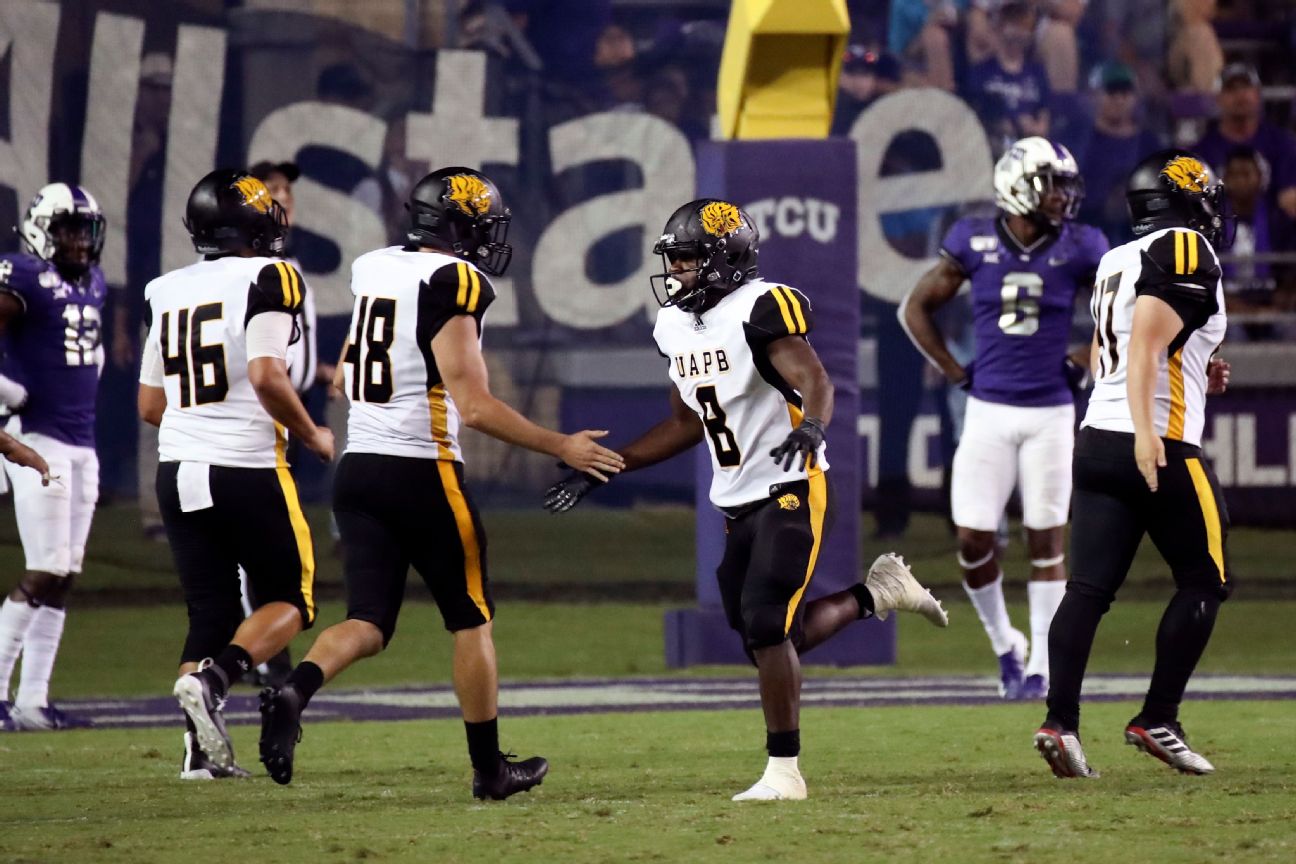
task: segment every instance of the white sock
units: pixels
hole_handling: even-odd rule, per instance
[[[21,679],[14,705],[23,708],[38,708],[47,706],[50,680],[62,636],[66,614],[64,609],[43,606],[38,608],[28,630],[24,644]]]
[[[0,701],[9,701],[10,685],[13,670],[20,654],[30,625],[38,608],[30,605],[25,601],[16,601],[7,597],[0,607]]]
[[[1002,588],[1002,572],[992,582],[979,588],[972,588],[964,582],[964,588],[982,623],[996,656],[1002,656],[1013,648],[1013,630],[1005,604]]]
[[[1031,633],[1031,647],[1030,656],[1025,671],[1026,676],[1041,675],[1047,678],[1049,674],[1048,635],[1052,619],[1064,596],[1066,583],[1062,581],[1030,581],[1028,585],[1028,595]]]

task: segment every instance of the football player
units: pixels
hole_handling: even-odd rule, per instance
[[[105,236],[105,220],[95,197],[78,186],[55,182],[42,188],[28,207],[19,230],[26,252],[0,257],[0,324],[5,330],[7,348],[0,384],[0,402],[18,415],[8,427],[18,440],[42,453],[59,482],[45,484],[36,472],[8,468],[17,522],[26,560],[26,571],[0,609],[0,728],[27,730],[76,728],[91,725],[48,703],[50,680],[65,624],[67,595],[82,567],[86,543],[98,495],[98,466],[94,437],[96,395],[103,362],[101,315],[107,291],[98,263]],[[11,675],[20,652],[22,657],[21,679],[12,709],[8,704]]]
[[[671,383],[671,415],[622,450],[626,471],[653,465],[707,440],[715,469],[709,499],[726,517],[726,547],[717,575],[726,617],[758,669],[769,759],[763,777],[733,800],[805,799],[807,789],[799,769],[800,655],[857,620],[899,609],[919,612],[940,627],[948,624],[944,611],[894,554],[877,558],[863,583],[812,602],[805,599],[822,543],[833,522],[833,501],[826,457],[825,430],[833,410],[833,385],[807,338],[815,323],[810,299],[792,287],[761,278],[757,264],[759,234],[748,214],[726,200],[700,199],[673,212],[652,251],[662,257],[663,272],[652,279],[661,306],[653,333],[659,351],[667,360]],[[544,505],[555,513],[570,509],[605,478],[575,470],[549,490]]]
[[[1068,344],[1077,289],[1092,287],[1096,267],[1109,244],[1099,229],[1072,222],[1082,200],[1082,183],[1075,160],[1063,145],[1031,136],[1013,144],[994,167],[996,216],[961,218],[946,234],[937,264],[925,274],[901,304],[897,313],[914,343],[949,382],[968,391],[966,417],[952,466],[951,509],[959,540],[958,558],[965,588],[999,661],[1003,697],[1041,700],[1047,691],[1049,624],[1066,588],[1063,543],[1070,499],[1075,395],[1084,382],[1086,357],[1068,357]],[[1005,604],[996,541],[997,530],[1014,487],[1019,485],[1031,573],[1028,588],[1030,640],[1011,624]],[[953,357],[933,319],[934,312],[956,295],[965,280],[970,281],[977,354],[966,367]]]
[[[495,611],[487,575],[486,541],[477,511],[464,486],[460,429],[467,426],[506,442],[560,458],[601,478],[621,470],[622,457],[595,442],[607,432],[587,430],[566,436],[534,424],[491,395],[480,344],[484,315],[496,296],[489,277],[503,274],[512,254],[506,241],[511,215],[495,185],[483,174],[469,168],[449,167],[425,176],[410,192],[408,245],[379,249],[359,257],[352,266],[353,320],[334,383],[350,400],[346,449],[336,473],[333,507],[342,538],[348,599],[347,620],[323,631],[282,688],[262,691],[261,759],[276,783],[291,782],[301,714],[319,687],[356,661],[383,651],[394,633],[411,564],[427,584],[453,637],[453,681],[465,724],[475,799],[503,799],[541,783],[550,766],[541,756],[515,761],[500,752],[497,722],[497,671],[492,632]]]
[[[1125,578],[1145,532],[1169,566],[1176,588],[1157,630],[1155,666],[1142,709],[1125,727],[1126,741],[1184,773],[1205,774],[1215,770],[1208,760],[1190,749],[1177,716],[1186,685],[1209,640],[1219,607],[1233,589],[1226,548],[1228,516],[1215,473],[1200,448],[1206,396],[1223,388],[1209,379],[1211,358],[1226,334],[1225,298],[1216,246],[1223,236],[1223,187],[1202,160],[1189,150],[1160,150],[1141,161],[1129,178],[1126,194],[1136,240],[1109,251],[1100,262],[1091,310],[1096,325],[1090,360],[1095,384],[1075,448],[1071,578],[1049,634],[1052,670],[1046,720],[1035,736],[1035,745],[1058,777],[1097,777],[1083,753],[1078,732],[1082,681],[1096,629]]]
[[[311,420],[290,381],[285,360],[303,301],[300,274],[282,259],[284,215],[261,181],[241,171],[224,169],[207,174],[189,194],[185,223],[202,261],[155,278],[144,290],[150,322],[140,377],[139,406],[142,419],[159,427],[158,501],[188,608],[189,626],[174,692],[187,718],[181,779],[211,779],[247,775],[237,764],[221,713],[228,689],[252,668],[280,651],[315,619],[313,546],[285,455],[289,433],[326,461],[333,457],[333,434]],[[242,566],[261,605],[245,619],[240,605],[238,567]]]

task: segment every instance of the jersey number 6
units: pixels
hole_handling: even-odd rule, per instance
[[[999,326],[1004,333],[1011,335],[1029,336],[1037,332],[1039,325],[1039,299],[1043,294],[1044,285],[1041,277],[1037,274],[1029,272],[1009,272],[1004,277],[1001,291],[1002,305]]]
[[[175,345],[172,345],[171,312],[162,313],[160,339],[165,374],[180,376],[180,406],[184,408],[223,401],[229,389],[224,346],[220,344],[206,345],[202,344],[202,325],[209,321],[219,321],[223,316],[223,303],[209,303],[190,309],[176,310]]]

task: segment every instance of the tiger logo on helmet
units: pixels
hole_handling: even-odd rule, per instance
[[[487,214],[491,207],[491,191],[479,177],[464,174],[451,176],[447,179],[450,188],[448,199],[468,216],[479,216]]]
[[[1201,193],[1206,189],[1210,182],[1209,172],[1204,163],[1192,156],[1180,155],[1167,162],[1161,174],[1179,189],[1188,192]]]
[[[742,227],[742,217],[739,208],[729,202],[721,201],[713,201],[702,208],[699,215],[704,230],[712,236],[719,237],[732,233]]]

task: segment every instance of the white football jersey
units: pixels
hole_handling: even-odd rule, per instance
[[[723,508],[739,506],[769,497],[777,484],[800,480],[827,469],[826,445],[819,449],[817,467],[807,472],[796,464],[786,473],[769,455],[802,420],[801,397],[771,365],[766,349],[770,341],[790,335],[805,336],[813,327],[810,302],[797,290],[757,279],[740,286],[699,317],[672,306],[659,311],[653,334],[659,350],[669,360],[669,375],[685,403],[701,417],[712,458],[714,473],[709,497],[714,505]]]
[[[287,432],[264,410],[247,376],[246,324],[258,313],[270,310],[298,314],[304,297],[300,274],[287,262],[272,258],[228,256],[195,263],[152,280],[144,290],[151,322],[147,340],[155,346],[163,362],[166,405],[159,431],[159,460],[187,461],[234,467],[271,468],[286,466]]]
[[[440,375],[432,351],[432,340],[449,319],[458,314],[473,316],[480,340],[483,315],[495,296],[491,283],[473,264],[443,253],[412,251],[396,246],[371,251],[353,262],[351,286],[355,298],[344,364],[344,389],[350,401],[346,452],[372,453],[462,462],[459,412]]]
[[[1100,261],[1091,308],[1097,330],[1099,361],[1094,387],[1082,426],[1133,433],[1134,427],[1127,396],[1128,348],[1137,296],[1150,293],[1168,302],[1185,320],[1184,328],[1159,361],[1155,397],[1155,429],[1165,438],[1200,445],[1205,409],[1208,362],[1224,338],[1226,327],[1225,303],[1219,261],[1209,241],[1198,232],[1183,228],[1163,229],[1110,250]]]

